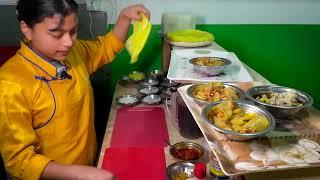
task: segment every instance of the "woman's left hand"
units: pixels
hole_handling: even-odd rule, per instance
[[[120,40],[123,42],[125,42],[128,32],[132,20],[141,20],[141,13],[145,14],[145,15],[149,20],[150,18],[150,13],[148,9],[143,5],[142,4],[138,4],[136,5],[128,6],[121,11],[117,21],[113,29],[113,32],[118,38]]]

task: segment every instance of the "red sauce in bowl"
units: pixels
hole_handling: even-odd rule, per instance
[[[200,158],[200,153],[199,151],[195,149],[186,148],[182,148],[180,149],[175,149],[173,152],[174,157],[178,158],[176,159],[187,160],[196,160]]]

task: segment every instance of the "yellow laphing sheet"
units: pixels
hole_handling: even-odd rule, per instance
[[[128,39],[125,44],[126,48],[129,53],[131,57],[130,63],[135,63],[138,59],[138,57],[142,50],[147,40],[151,30],[151,25],[147,17],[143,14],[141,14],[142,18],[141,21],[134,21],[133,24],[133,32],[131,36]]]
[[[212,41],[214,40],[214,36],[210,33],[203,31],[191,29],[186,29],[182,30],[179,30],[171,32],[168,33],[168,37],[170,41],[177,42],[203,42]]]

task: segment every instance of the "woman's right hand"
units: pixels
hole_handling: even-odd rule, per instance
[[[114,180],[118,179],[110,172],[102,169],[95,168],[95,167],[80,165],[65,165],[51,161],[46,167],[43,172],[41,176],[41,179],[61,179],[82,180]]]
[[[116,180],[116,178],[111,172],[101,169],[96,168],[94,167],[77,165],[73,165],[70,167],[72,172],[76,177],[76,179],[83,180]]]

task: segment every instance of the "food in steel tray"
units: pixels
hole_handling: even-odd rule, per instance
[[[222,66],[226,64],[224,62],[219,59],[221,58],[215,57],[199,57],[193,62],[196,64],[202,66]]]
[[[209,102],[215,102],[229,100],[238,100],[239,98],[236,92],[233,88],[229,87],[225,87],[221,82],[213,82],[211,83],[205,84],[201,84],[196,87],[192,92],[195,97],[201,100]]]
[[[241,107],[237,107],[232,101],[225,101],[213,107],[209,110],[207,115],[210,121],[211,121],[217,126],[224,129],[236,132],[243,133],[253,133],[262,131],[269,127],[269,122],[265,117],[253,112],[244,112],[244,111]]]
[[[291,92],[283,92],[281,93],[275,93],[263,94],[256,96],[257,97],[255,98],[261,102],[274,105],[281,106],[292,107],[297,106],[301,106],[304,104],[300,102],[299,102],[297,93]]]

